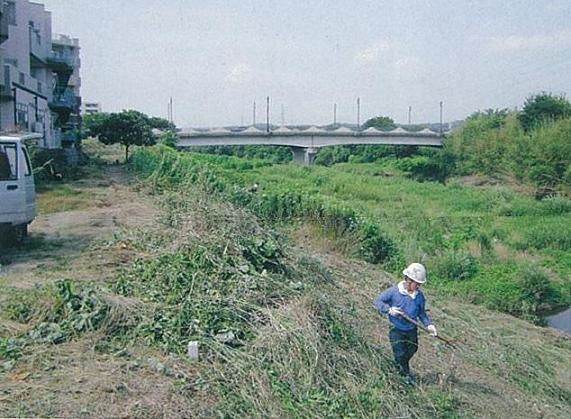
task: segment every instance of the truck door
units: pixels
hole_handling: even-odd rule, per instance
[[[26,211],[26,220],[29,222],[35,218],[36,212],[36,196],[35,187],[32,169],[29,156],[27,150],[25,146],[21,144],[20,147],[20,160],[22,167],[25,191]]]
[[[24,186],[19,180],[18,174],[20,169],[18,162],[18,144],[15,142],[6,142],[2,141],[0,144],[0,223],[8,223],[13,224],[21,222],[25,222],[25,215],[23,209],[25,206],[25,195]]]

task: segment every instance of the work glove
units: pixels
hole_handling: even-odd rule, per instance
[[[431,324],[432,325],[427,326],[427,329],[433,337],[437,337],[437,331],[435,326]]]
[[[400,308],[396,307],[390,307],[388,312],[390,316],[395,316],[403,314],[403,312]]]

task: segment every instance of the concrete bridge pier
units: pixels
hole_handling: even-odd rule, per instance
[[[298,147],[292,146],[291,149],[293,156],[293,160],[297,163],[304,166],[311,166],[313,163],[318,152],[318,148],[310,147]]]

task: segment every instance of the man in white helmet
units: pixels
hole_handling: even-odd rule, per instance
[[[437,330],[425,312],[425,297],[419,288],[426,280],[426,269],[421,263],[413,263],[403,270],[404,280],[380,294],[373,302],[379,313],[388,315],[391,325],[389,336],[397,369],[404,376],[407,383],[414,384],[414,379],[410,371],[409,362],[418,349],[418,337],[417,326],[400,315],[405,314],[413,320],[420,320],[427,328],[433,336],[437,336]]]

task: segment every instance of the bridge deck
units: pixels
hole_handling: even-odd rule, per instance
[[[318,131],[308,132],[309,130],[301,131],[279,132],[279,130],[267,132],[256,130],[256,132],[246,130],[241,132],[224,132],[218,131],[196,132],[182,132],[178,134],[178,146],[183,147],[210,146],[235,145],[276,145],[306,148],[318,148],[335,145],[377,144],[429,146],[438,147],[442,146],[442,140],[443,136],[437,133],[422,131],[418,132],[396,131],[383,132],[379,131],[373,132],[369,130],[344,132],[326,131]]]

